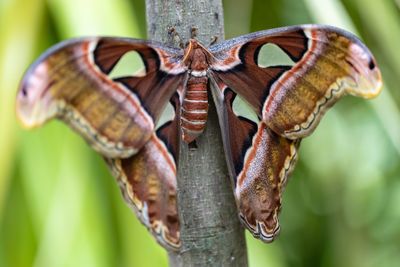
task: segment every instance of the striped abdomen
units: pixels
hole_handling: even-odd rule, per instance
[[[203,131],[205,127],[207,119],[208,109],[207,85],[208,81],[208,77],[196,77],[192,76],[188,79],[187,86],[185,96],[183,102],[181,113],[181,119],[182,137],[185,142],[189,143],[195,140]]]

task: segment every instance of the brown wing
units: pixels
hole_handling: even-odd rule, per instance
[[[178,250],[181,244],[180,239],[179,219],[177,209],[176,197],[177,192],[176,183],[176,174],[180,140],[180,108],[179,97],[176,95],[170,100],[174,107],[175,115],[171,121],[168,121],[158,129],[140,151],[136,155],[123,159],[106,159],[107,162],[112,172],[117,179],[126,202],[131,206],[141,221],[150,231],[159,243],[166,248],[170,250]]]
[[[272,242],[280,230],[278,218],[281,207],[282,193],[288,177],[295,164],[297,157],[297,150],[300,140],[293,141],[280,136],[269,129],[263,121],[254,122],[235,113],[233,103],[237,94],[223,84],[219,84],[217,89],[213,91],[223,135],[224,147],[231,176],[233,178],[234,192],[240,218],[244,224],[252,233],[256,237],[266,242]],[[223,98],[219,93],[223,92]]]
[[[381,83],[380,73],[371,54],[365,46],[353,35],[331,27],[311,25],[305,25],[271,30],[242,36],[211,47],[210,51],[214,54],[214,60],[211,64],[210,76],[213,81],[212,91],[219,115],[226,156],[234,186],[234,191],[240,218],[253,235],[267,242],[272,241],[279,231],[278,215],[281,207],[282,193],[289,174],[294,167],[297,157],[297,150],[302,138],[312,133],[324,112],[344,94],[351,94],[364,97],[373,97],[380,91]],[[291,62],[284,64],[268,64],[263,66],[258,60],[263,47],[268,44],[273,44],[279,47]],[[234,108],[234,101],[239,97],[247,102],[256,114],[256,120],[252,121],[241,116]]]
[[[64,42],[50,49],[30,67],[23,78],[17,98],[17,112],[22,122],[29,127],[37,126],[54,117],[60,118],[81,134],[91,145],[95,150],[108,157],[127,157],[136,153],[152,136],[161,113],[183,79],[186,70],[179,65],[179,51],[167,48],[154,43],[131,39],[115,38],[84,38]],[[145,74],[139,77],[133,76],[114,80],[108,75],[123,55],[130,51],[137,51],[146,66]]]
[[[251,105],[261,119],[276,133],[291,139],[302,138],[312,133],[325,111],[337,101],[343,94],[349,94],[369,98],[378,94],[381,88],[381,74],[371,53],[354,35],[333,27],[313,25],[305,25],[276,29],[242,36],[210,48],[216,58],[212,66],[216,80],[220,80],[242,97]],[[275,44],[289,56],[293,64],[271,66],[265,67],[258,63],[259,52],[265,44]]]
[[[122,193],[127,201],[160,244],[170,249],[178,249],[180,245],[179,234],[179,223],[176,204],[176,167],[178,159],[180,136],[179,120],[180,112],[179,94],[183,85],[186,69],[180,65],[180,55],[178,50],[167,48],[152,42],[128,39],[106,38],[86,38],[64,42],[49,50],[30,67],[23,79],[17,98],[17,112],[24,125],[30,127],[39,125],[54,117],[62,119],[84,137],[92,147],[103,155],[120,185]],[[131,51],[136,51],[140,56],[145,66],[145,74],[113,79],[109,75],[122,56]],[[174,116],[156,129],[160,117],[169,101],[174,107]]]

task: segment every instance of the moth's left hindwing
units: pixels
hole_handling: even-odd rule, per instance
[[[176,199],[177,190],[176,185],[177,167],[180,139],[179,121],[180,123],[180,104],[178,94],[175,94],[171,101],[175,109],[175,115],[173,120],[166,123],[157,130],[141,150],[135,155],[129,158],[123,159],[106,159],[115,178],[116,177],[126,201],[133,209],[142,223],[146,225],[162,246],[174,250],[179,249],[181,243],[180,238],[179,220]]]
[[[179,64],[181,55],[180,51],[165,47],[157,43],[131,39],[117,38],[84,38],[63,42],[50,49],[30,67],[23,78],[17,98],[17,112],[22,122],[29,127],[37,126],[54,117],[62,119],[86,139],[91,146],[105,157],[118,180],[125,198],[134,208],[141,220],[151,231],[159,242],[167,248],[175,249],[179,248],[179,224],[176,203],[176,169],[180,139],[179,118],[180,108],[177,90],[185,80],[186,69]],[[135,51],[140,55],[145,67],[144,73],[113,79],[109,75],[122,56],[131,51]],[[174,105],[174,116],[157,129],[155,128],[168,101]]]
[[[333,27],[313,25],[304,25],[275,29],[246,35],[209,47],[215,58],[209,69],[213,80],[213,95],[219,115],[227,160],[235,188],[235,195],[241,219],[253,235],[267,242],[272,241],[279,231],[278,215],[281,205],[282,192],[288,176],[294,165],[297,157],[297,149],[301,139],[312,133],[325,111],[335,103],[342,95],[349,94],[368,98],[377,95],[381,88],[381,75],[372,55],[366,47],[353,35]],[[291,63],[269,63],[267,58],[266,66],[259,62],[260,53],[265,45],[275,45],[290,59]],[[234,110],[234,101],[238,96],[248,104],[259,119],[255,122],[247,120]]]

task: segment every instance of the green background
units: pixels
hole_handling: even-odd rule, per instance
[[[346,97],[327,114],[313,135],[303,141],[300,151],[300,160],[285,191],[281,216],[281,236],[272,244],[264,244],[247,235],[250,266],[400,266],[400,89],[400,0],[302,0],[264,1],[225,0],[224,5],[226,38],[258,30],[300,23],[321,23],[335,25],[349,30],[359,35],[375,55],[383,74],[385,86],[380,96],[372,101]],[[27,132],[21,128],[15,119],[14,102],[18,82],[27,66],[47,48],[60,40],[80,35],[112,35],[145,38],[145,17],[144,2],[136,0],[0,0],[0,266],[36,266],[167,266],[167,255],[156,243],[123,202],[118,188],[99,156],[90,149],[81,138],[60,122],[53,121],[42,128]]]

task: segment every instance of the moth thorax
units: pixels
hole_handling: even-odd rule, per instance
[[[208,102],[207,89],[208,77],[199,77],[191,76],[188,80],[185,94],[181,111],[181,117],[182,139],[187,143],[194,141],[203,131],[205,127],[207,119],[208,111]]]

